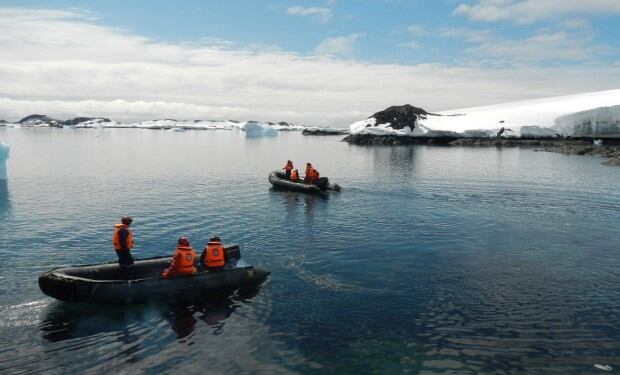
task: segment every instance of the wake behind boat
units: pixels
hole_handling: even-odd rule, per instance
[[[309,194],[327,195],[329,191],[340,191],[340,186],[337,184],[331,184],[326,177],[320,178],[317,183],[308,183],[301,180],[295,182],[290,180],[285,173],[278,171],[274,171],[269,174],[268,180],[275,189],[301,192]]]
[[[192,300],[227,295],[238,289],[260,285],[266,279],[270,272],[263,269],[243,264],[239,259],[240,253],[238,244],[224,247],[226,264],[223,269],[203,271],[185,276],[166,279],[161,277],[162,272],[170,265],[171,257],[158,257],[136,260],[132,266],[121,269],[117,262],[56,268],[39,276],[39,287],[47,295],[66,302],[78,302],[104,304],[126,304],[141,303],[153,300],[165,301],[182,300]]]

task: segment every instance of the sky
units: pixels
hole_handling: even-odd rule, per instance
[[[412,104],[432,112],[550,96],[620,88],[620,0],[441,0],[360,0],[288,1],[279,0],[177,1],[8,1],[0,0],[0,119],[14,121],[34,112],[64,119],[79,116],[100,116],[128,122],[164,118],[189,119],[287,121],[312,126],[345,126],[392,105]]]

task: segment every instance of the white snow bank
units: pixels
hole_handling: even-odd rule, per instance
[[[191,120],[176,120],[166,119],[164,120],[154,120],[134,123],[126,124],[119,124],[113,127],[124,127],[150,129],[173,129],[196,130],[230,130],[239,124],[231,121],[213,121]]]
[[[433,136],[442,132],[451,132],[464,136],[495,136],[501,127],[507,129],[502,136],[509,137],[552,137],[560,135],[604,136],[620,136],[620,128],[618,121],[620,110],[620,89],[556,97],[545,98],[486,106],[460,109],[442,112],[419,119],[413,132],[408,127],[398,130],[390,128],[388,124],[376,124],[376,120],[372,118],[356,122],[350,125],[350,134],[404,135]],[[597,127],[584,125],[589,121],[598,122]],[[612,106],[612,108],[589,111],[596,108]],[[599,133],[604,128],[605,134]],[[584,111],[588,113],[575,114]],[[574,117],[567,116],[575,113]]]
[[[450,111],[440,112],[440,116],[429,116],[424,120],[419,121],[425,126],[434,130],[442,130],[455,131],[461,133],[467,130],[498,130],[502,127],[512,129],[517,135],[521,135],[521,128],[527,126],[526,132],[540,133],[543,128],[551,128],[555,125],[555,121],[558,117],[599,107],[616,105],[620,104],[620,89],[556,97],[545,98],[480,107],[461,109]]]
[[[5,180],[8,178],[7,173],[6,162],[9,157],[10,146],[9,145],[2,142],[0,142],[0,180]]]

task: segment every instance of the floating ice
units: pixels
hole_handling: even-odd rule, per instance
[[[608,365],[596,364],[595,363],[594,367],[601,370],[605,371],[610,372],[613,370],[613,367]]]
[[[0,180],[6,180],[7,178],[7,173],[6,162],[9,156],[10,147],[9,145],[2,142],[0,142]]]
[[[266,124],[253,121],[248,121],[241,127],[245,132],[247,137],[254,138],[266,136],[270,137],[274,137],[278,135],[278,131],[270,126]]]

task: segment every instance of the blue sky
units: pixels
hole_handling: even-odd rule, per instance
[[[313,54],[322,42],[333,38],[357,36],[349,39],[347,48],[329,50],[332,54],[371,62],[420,63],[464,63],[473,58],[488,57],[504,61],[518,56],[500,55],[476,50],[485,36],[494,43],[520,43],[537,36],[564,33],[573,43],[567,43],[561,51],[581,47],[574,40],[587,40],[589,45],[602,47],[585,56],[566,54],[529,58],[528,63],[545,64],[572,64],[615,61],[619,59],[620,6],[608,6],[609,0],[584,13],[585,7],[577,7],[531,20],[521,13],[495,20],[478,19],[472,14],[455,11],[463,4],[473,5],[486,2],[449,0],[439,1],[394,0],[324,1],[196,1],[114,1],[1,1],[0,4],[25,8],[80,9],[88,12],[101,24],[119,28],[160,41],[177,42],[199,42],[217,40],[248,46],[272,47],[303,54]],[[475,34],[479,37],[475,41],[466,36]],[[511,3],[508,1],[487,1],[487,3]]]
[[[85,101],[139,103],[157,103],[158,111],[150,112],[143,106],[128,118],[164,115],[167,103],[200,106],[188,115],[243,116],[311,121],[341,124],[392,104],[409,103],[438,110],[550,95],[617,88],[620,84],[619,1],[615,0],[458,0],[418,1],[414,0],[240,1],[24,1],[0,1],[0,21],[5,27],[5,39],[0,39],[0,56],[6,61],[1,67],[14,77],[16,67],[33,69],[35,76],[53,72],[75,83],[38,81],[24,72],[19,90],[14,79],[0,87],[0,118],[18,116],[18,107],[25,111],[50,101],[75,102],[75,111],[68,104],[63,113],[84,112]],[[261,89],[265,91],[256,104],[239,107]],[[119,74],[126,74],[135,85],[123,86]],[[84,86],[84,74],[99,83]],[[158,82],[146,88],[149,77]],[[180,88],[179,80],[189,82]],[[201,92],[190,97],[188,91]],[[138,65],[145,69],[132,71]]]

